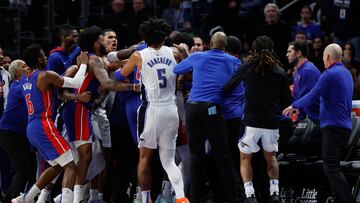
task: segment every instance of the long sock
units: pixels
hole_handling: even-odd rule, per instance
[[[181,171],[180,170],[175,163],[174,159],[175,157],[175,149],[168,149],[161,147],[159,147],[159,152],[160,160],[164,169],[166,172],[170,181],[175,192],[176,196],[177,199],[185,197],[184,192],[184,188]]]
[[[99,200],[99,193],[97,189],[90,189],[90,198],[88,199],[93,200]]]
[[[245,193],[247,198],[253,196],[255,196],[255,192],[253,187],[253,183],[250,181],[245,183],[244,182]]]
[[[162,186],[162,196],[166,196],[167,197],[172,195],[172,187],[170,181],[163,181]]]
[[[83,200],[84,196],[84,186],[82,185],[75,185],[74,188],[74,203],[78,203]]]
[[[279,195],[279,183],[278,179],[271,179],[270,182],[270,195],[273,195],[275,193],[277,195]]]
[[[141,191],[142,201],[142,203],[151,203],[151,199],[150,190],[145,190],[147,191]]]
[[[42,189],[38,199],[37,202],[45,202],[49,199],[50,191],[46,190],[47,189]]]
[[[42,191],[40,189],[35,183],[26,195],[25,198],[26,202],[33,202],[35,197]]]
[[[73,203],[74,195],[72,190],[68,188],[63,188],[62,190],[62,194],[61,203]]]

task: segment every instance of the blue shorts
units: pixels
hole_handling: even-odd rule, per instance
[[[62,114],[66,129],[69,139],[69,141],[74,142],[81,141],[79,142],[86,141],[84,142],[92,141],[91,136],[92,134],[91,115],[90,111],[80,102],[69,102],[65,107],[63,112]]]
[[[70,150],[70,147],[66,140],[62,137],[56,128],[51,118],[46,118],[36,118],[30,121],[27,126],[27,136],[31,144],[39,150],[44,159],[49,160],[54,160],[65,153]]]

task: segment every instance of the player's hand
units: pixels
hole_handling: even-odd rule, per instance
[[[141,92],[141,85],[139,84],[134,84],[134,91],[137,92]]]
[[[82,52],[80,54],[77,58],[77,62],[78,66],[81,64],[88,64],[89,57],[88,56],[87,52],[80,51]]]
[[[186,44],[182,43],[178,44],[180,45],[174,44],[172,45],[177,48],[180,52],[180,55],[181,53],[183,59],[187,57],[189,54],[189,48]]]
[[[292,106],[291,106],[287,107],[287,108],[283,110],[282,114],[286,116],[289,116],[294,113],[298,114],[299,113],[298,109],[294,109]]]
[[[91,93],[90,91],[86,91],[78,95],[78,99],[77,100],[81,102],[86,103],[90,101],[92,97],[91,98]]]

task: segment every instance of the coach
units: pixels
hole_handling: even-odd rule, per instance
[[[313,89],[308,94],[297,100],[290,106],[283,111],[283,114],[287,115],[291,113],[295,110],[309,106],[320,97],[320,125],[323,134],[322,153],[324,171],[330,184],[331,189],[335,195],[335,202],[348,203],[355,202],[352,198],[350,188],[340,168],[340,154],[342,149],[348,141],[352,127],[351,115],[353,84],[352,76],[349,71],[345,68],[341,62],[342,54],[342,50],[340,46],[336,44],[330,44],[325,48],[323,58],[326,71],[322,74]]]

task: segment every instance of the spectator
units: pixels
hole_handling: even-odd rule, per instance
[[[324,67],[323,58],[322,60],[323,54],[323,43],[321,38],[315,38],[312,43],[312,48],[310,53],[309,60],[313,62],[316,67],[322,72],[325,70]]]
[[[2,65],[4,69],[8,71],[8,69],[12,61],[10,56],[6,53],[4,53],[3,56],[3,61]]]
[[[147,11],[145,7],[144,0],[133,0],[132,7],[133,9],[129,16],[128,21],[128,28],[126,32],[130,33],[132,34],[129,34],[127,40],[128,38],[127,45],[131,45],[136,44],[142,40],[141,36],[139,34],[139,30],[140,24],[141,24],[145,21],[151,16],[149,12]]]
[[[297,41],[303,42],[306,43],[307,41],[307,37],[305,33],[303,32],[300,32],[296,33],[294,40]]]
[[[360,27],[356,25],[360,20],[360,11],[359,13],[360,5],[360,1],[356,0],[332,0],[326,4],[326,7],[322,10],[325,16],[327,16],[328,22],[331,22],[332,29],[334,37],[333,41],[341,46],[342,46],[349,40],[360,35]]]
[[[182,4],[181,0],[170,0],[169,3],[169,7],[164,10],[161,18],[165,19],[169,24],[172,29],[172,30],[183,31],[190,30],[191,28],[191,15],[189,15],[189,8],[191,14],[191,2],[190,5],[190,9],[189,6],[189,1],[184,1]]]
[[[281,22],[280,16],[280,12],[279,8],[276,4],[270,3],[265,6],[264,10],[265,20],[257,29],[257,35],[265,35],[271,38],[275,45],[274,49],[275,53],[279,56],[280,62],[283,64],[287,64],[287,60],[284,54],[282,53],[285,53],[287,49],[287,43],[292,40],[291,39],[291,32],[289,26],[282,21]]]
[[[118,38],[118,44],[117,49],[122,49],[129,44],[127,43],[128,35],[128,31],[129,17],[129,13],[126,11],[125,6],[124,0],[113,0],[111,4],[111,7],[112,11],[109,15],[105,15],[103,21],[99,22],[95,21],[96,20],[94,17],[92,25],[96,25],[97,24],[103,26],[103,28],[110,29],[114,30]],[[134,34],[136,33],[132,33],[130,34]]]
[[[351,74],[353,79],[354,85],[353,99],[355,100],[360,99],[360,93],[358,87],[358,78],[360,65],[358,61],[354,60],[353,55],[354,51],[354,47],[349,43],[346,43],[343,48],[343,55],[342,62],[345,67],[349,70]]]
[[[301,8],[301,12],[300,14],[301,18],[300,20],[294,28],[294,33],[304,32],[306,34],[306,38],[309,44],[310,43],[311,43],[314,38],[319,37],[317,38],[322,37],[323,34],[319,26],[311,20],[312,14],[311,8],[307,5],[306,5]]]

